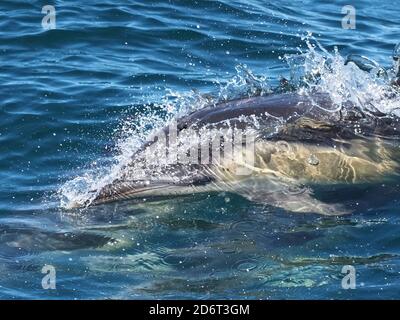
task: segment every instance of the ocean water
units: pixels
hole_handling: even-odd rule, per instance
[[[320,69],[328,53],[333,61],[340,62],[349,54],[364,55],[386,69],[392,67],[392,50],[400,40],[400,7],[396,1],[355,1],[356,29],[342,29],[343,8],[348,1],[301,0],[139,1],[22,1],[2,0],[0,4],[0,182],[0,299],[184,299],[397,299],[400,290],[400,226],[398,197],[400,190],[397,182],[325,191],[320,196],[329,201],[344,202],[356,199],[357,207],[352,214],[338,217],[293,213],[252,202],[234,194],[216,193],[138,203],[120,202],[84,209],[66,209],[68,202],[85,199],[90,189],[110,179],[121,160],[129,156],[146,135],[148,129],[161,125],[166,110],[173,115],[200,108],[202,95],[207,94],[218,100],[268,91],[278,85],[281,77],[288,77],[296,71],[288,55],[305,54],[306,70]],[[358,99],[373,96],[381,87],[352,69],[337,67],[327,76],[320,88],[332,94],[355,79],[359,90],[345,93]],[[342,289],[342,267],[352,265],[356,271],[356,289]],[[54,5],[56,20],[55,29],[45,30],[42,25],[44,5]],[[56,289],[45,289],[42,285],[46,265],[54,267],[56,274]],[[309,40],[322,46],[315,49],[308,47]],[[394,111],[399,104],[385,106]]]

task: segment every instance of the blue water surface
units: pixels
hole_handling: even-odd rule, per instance
[[[331,50],[336,46],[341,54],[363,54],[385,66],[390,66],[393,46],[400,41],[400,6],[396,0],[352,1],[356,9],[356,29],[342,29],[342,8],[349,1],[302,0],[244,0],[94,1],[33,0],[27,1],[1,0],[0,5],[0,213],[0,299],[95,299],[99,298],[144,299],[190,298],[197,299],[308,299],[397,298],[400,291],[400,232],[398,186],[381,185],[353,191],[360,200],[360,208],[351,215],[338,217],[294,214],[251,202],[233,194],[197,195],[193,197],[140,204],[116,203],[83,211],[62,209],[55,193],[63,183],[86,172],[93,162],[106,162],[113,158],[120,124],[135,107],[160,101],[170,89],[182,93],[195,89],[202,93],[217,92],[220,83],[225,83],[237,74],[235,66],[244,65],[255,74],[265,76],[272,85],[277,85],[280,76],[288,76],[289,70],[282,56],[296,52],[305,45],[303,36],[310,31],[326,49]],[[357,273],[356,290],[344,290],[341,285],[344,265],[353,265]],[[56,269],[56,290],[42,288],[42,267],[50,264]],[[56,29],[43,30],[43,5],[53,5],[56,10]],[[325,197],[345,196],[328,192]]]

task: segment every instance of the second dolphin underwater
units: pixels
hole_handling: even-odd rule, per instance
[[[339,112],[330,112],[334,104],[328,95],[319,93],[304,95],[296,93],[283,93],[235,100],[207,106],[177,120],[176,125],[178,137],[177,144],[184,145],[184,150],[188,149],[188,144],[197,146],[199,141],[187,133],[201,131],[216,132],[222,128],[239,128],[254,136],[254,145],[248,151],[245,147],[238,162],[235,158],[218,157],[218,160],[200,164],[184,163],[163,164],[159,156],[165,150],[162,139],[149,139],[133,156],[131,162],[125,165],[119,178],[99,190],[92,190],[95,194],[91,205],[127,199],[150,199],[164,196],[168,197],[210,192],[231,192],[239,194],[251,200],[282,208],[290,212],[315,213],[326,215],[338,215],[352,212],[341,205],[324,203],[313,196],[312,187],[316,185],[347,185],[371,183],[382,183],[398,175],[400,167],[399,157],[400,153],[399,145],[400,129],[398,118],[376,112],[363,112],[349,101]],[[246,168],[246,174],[236,174],[239,168]],[[169,128],[164,128],[162,132],[169,138]],[[250,164],[242,159],[253,159]],[[246,152],[255,153],[249,156]]]

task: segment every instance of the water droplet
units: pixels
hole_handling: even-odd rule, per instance
[[[319,160],[316,156],[312,154],[308,159],[308,163],[311,165],[315,166],[319,164]]]

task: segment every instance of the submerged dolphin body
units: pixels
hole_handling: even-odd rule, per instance
[[[249,164],[223,159],[205,164],[173,164],[161,166],[154,152],[149,153],[160,141],[155,139],[147,142],[135,153],[131,162],[125,166],[123,174],[110,184],[96,191],[96,196],[91,205],[124,199],[145,198],[191,194],[201,192],[223,191],[237,193],[251,200],[264,203],[293,212],[311,212],[328,215],[343,214],[349,211],[340,206],[324,203],[313,197],[312,185],[356,184],[380,182],[396,174],[399,168],[398,157],[398,141],[400,129],[397,119],[381,114],[364,113],[350,103],[344,106],[341,111],[331,112],[333,104],[329,97],[323,94],[305,95],[294,93],[286,93],[235,100],[212,105],[196,111],[182,118],[177,121],[177,133],[181,135],[193,128],[198,129],[243,128],[255,134],[254,148],[249,152],[254,152],[253,162]],[[234,172],[240,165],[250,172],[245,175],[238,175]],[[169,133],[166,127],[162,132]]]

